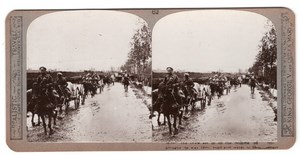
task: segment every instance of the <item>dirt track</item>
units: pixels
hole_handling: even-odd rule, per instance
[[[196,109],[187,120],[183,120],[183,124],[179,129],[179,134],[174,136],[170,136],[168,130],[168,126],[158,126],[156,121],[157,117],[153,117],[152,121],[154,126],[153,133],[153,141],[160,142],[233,142],[272,142],[277,141],[277,122],[274,122],[275,115],[272,109],[269,105],[268,101],[263,101],[261,96],[258,90],[255,90],[255,93],[251,96],[250,89],[247,85],[242,85],[242,88],[237,88],[235,92],[232,88],[230,95],[223,95],[220,99],[215,98],[212,102],[211,106],[207,106],[203,111],[199,111],[199,103],[197,103]],[[163,117],[161,117],[161,121],[163,121]]]
[[[149,97],[137,95],[137,89],[129,88],[128,92],[124,92],[123,86],[119,83],[115,83],[115,86],[105,86],[104,91],[100,94],[95,95],[93,98],[89,97],[84,105],[80,105],[79,109],[75,111],[73,101],[71,104],[70,112],[66,115],[63,114],[63,119],[57,121],[57,125],[54,127],[55,133],[49,137],[44,135],[42,126],[32,127],[30,121],[31,117],[27,117],[28,135],[28,141],[37,142],[35,141],[50,142],[60,142],[64,141],[77,142],[90,142],[94,141],[99,142],[149,142],[152,140],[151,121],[148,117],[149,115],[149,110],[147,106],[151,101]]]

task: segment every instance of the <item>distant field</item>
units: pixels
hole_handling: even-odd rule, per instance
[[[215,75],[215,73],[201,73],[189,72],[190,78],[192,78],[194,82],[196,82],[202,84],[206,83],[209,78]],[[163,73],[153,72],[153,76],[152,83],[153,81],[152,85],[153,89],[156,89],[157,88],[160,81],[161,80],[165,77],[167,73]],[[184,73],[182,72],[175,72],[175,74],[180,78],[178,79],[182,80],[184,76]]]
[[[74,82],[79,79],[80,79],[80,76],[83,76],[87,73],[81,72],[63,72],[62,70],[61,74],[62,73],[65,78],[66,76],[67,81]],[[27,89],[31,89],[32,87],[33,82],[36,81],[37,78],[39,74],[38,72],[27,72]],[[49,73],[52,77],[54,81],[57,77],[57,75],[58,71],[54,71]]]
[[[80,79],[81,81],[81,77],[86,75],[87,73],[83,71],[81,72],[77,72],[59,71],[50,71],[52,72],[48,72],[52,77],[54,81],[57,77],[57,73],[60,72],[61,72],[66,79],[68,81],[73,83],[77,83]],[[27,71],[27,89],[31,89],[33,84],[35,80],[36,82],[38,75],[39,77],[39,72],[34,71]],[[105,72],[96,72],[98,75],[103,76],[107,73]],[[116,77],[116,81],[121,81],[121,77]],[[132,75],[131,78],[136,77],[136,75]]]

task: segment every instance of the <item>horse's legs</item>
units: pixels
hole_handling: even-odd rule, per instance
[[[160,118],[160,114],[162,113],[158,112],[158,115],[157,122],[159,126],[161,125]]]
[[[40,122],[41,124],[40,119],[41,116],[37,114],[38,118],[38,124],[36,125],[40,126]]]
[[[32,126],[35,126],[34,119],[34,114],[35,116],[34,112],[30,112],[32,113],[32,119],[31,120]]]
[[[172,129],[171,124],[170,115],[168,115],[164,117],[167,117],[169,130],[169,134],[171,135],[172,133]]]
[[[51,126],[53,114],[52,110],[48,116],[48,127],[50,131],[49,132],[49,136],[53,134],[53,130]]]
[[[253,86],[249,87],[251,88],[251,92],[253,95],[254,91],[254,87]]]
[[[53,122],[55,126],[56,124],[57,112],[55,109],[53,112],[54,113],[53,116]]]
[[[185,107],[185,112],[187,115],[188,111],[188,105],[183,106]]]
[[[174,130],[174,135],[178,134],[177,123],[177,118],[179,115],[178,114],[174,114],[174,120],[173,124]]]
[[[179,117],[179,125],[182,125],[182,122],[183,112],[184,111],[180,110]]]
[[[59,112],[62,113],[62,108],[63,104],[62,106],[63,102],[62,98],[59,98]]]
[[[43,124],[44,132],[46,136],[47,134],[47,132],[45,119],[44,115],[41,115],[41,117]]]
[[[184,101],[184,110],[187,115],[188,112],[188,99],[185,98]]]
[[[68,114],[69,106],[69,101],[65,99],[64,100],[65,106],[65,110],[66,114]]]

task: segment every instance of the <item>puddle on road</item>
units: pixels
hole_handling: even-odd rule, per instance
[[[196,111],[192,113],[190,111],[190,115],[187,120],[183,120],[183,128],[179,128],[179,134],[175,136],[170,136],[168,130],[168,126],[158,126],[156,120],[157,116],[153,118],[153,140],[163,142],[192,142],[215,141],[241,141],[245,140],[252,141],[260,141],[265,142],[276,141],[277,131],[277,122],[273,121],[274,114],[270,111],[270,107],[267,102],[261,100],[259,92],[255,92],[255,95],[250,94],[250,96],[248,87],[242,87],[232,91],[229,95],[225,95],[218,99],[214,99],[211,104],[211,106],[206,106],[205,111]],[[163,114],[161,117],[161,121],[163,121]]]
[[[86,104],[80,106],[78,110],[75,110],[73,106],[71,106],[68,114],[62,114],[62,119],[57,121],[57,125],[55,128],[55,133],[49,138],[43,134],[42,126],[31,128],[31,117],[27,117],[28,131],[28,141],[37,142],[45,141],[48,142],[61,142],[66,141],[70,142],[77,141],[86,141],[109,142],[150,142],[152,133],[151,128],[151,122],[148,117],[149,115],[149,110],[144,105],[149,102],[148,99],[146,100],[137,99],[133,92],[129,88],[129,91],[125,93],[120,84],[115,87],[115,86],[106,87],[102,93],[98,93],[92,98],[89,96],[86,100]],[[124,97],[126,93],[127,97]]]

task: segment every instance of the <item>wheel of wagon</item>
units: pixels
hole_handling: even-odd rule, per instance
[[[82,105],[84,105],[86,96],[87,95],[83,94],[80,96],[81,104]]]
[[[78,109],[79,108],[80,100],[79,90],[77,88],[75,92],[75,97],[74,101],[75,109]]]

